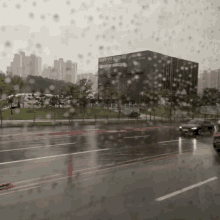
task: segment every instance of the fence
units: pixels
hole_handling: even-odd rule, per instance
[[[140,108],[144,106],[141,104],[124,104],[120,106],[123,108]],[[91,103],[90,102],[89,107],[102,107],[106,106],[107,108],[107,105],[101,104],[97,104]],[[109,104],[108,107],[110,109],[118,108],[118,104]]]

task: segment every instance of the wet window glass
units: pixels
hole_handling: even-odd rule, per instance
[[[220,30],[219,26],[220,0],[194,0],[190,1],[178,0],[59,0],[0,0],[0,190],[1,217],[6,215],[10,219],[76,219],[80,216],[84,219],[104,219],[108,220],[121,219],[190,219],[195,215],[197,219],[217,219],[219,215],[220,175],[220,135],[216,130],[220,116]]]

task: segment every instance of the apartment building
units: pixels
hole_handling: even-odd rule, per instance
[[[77,63],[73,62],[69,60],[66,62],[66,80],[67,82],[76,83],[77,79]]]
[[[206,88],[213,88],[220,89],[220,69],[216,70],[206,71],[208,70],[202,72],[200,79],[199,77],[198,89],[198,93],[201,94],[202,94],[203,90]]]
[[[47,78],[51,78],[52,71],[52,67],[50,66],[46,67],[45,67],[42,72],[42,77]]]
[[[42,61],[41,57],[31,54],[31,56],[26,56],[24,52],[20,52],[19,54],[15,54],[14,57],[13,61],[11,62],[10,66],[8,66],[6,71],[8,72],[9,70],[11,76],[12,75],[18,75],[22,77],[27,77],[27,75],[33,75],[37,76],[41,75],[42,71]]]

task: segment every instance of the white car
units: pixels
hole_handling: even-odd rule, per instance
[[[9,109],[9,107],[5,107],[1,110],[5,110]]]

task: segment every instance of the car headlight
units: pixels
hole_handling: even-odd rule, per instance
[[[182,129],[182,126],[180,126],[179,129]]]
[[[196,128],[198,127],[194,127],[190,129],[195,130],[198,129]]]

